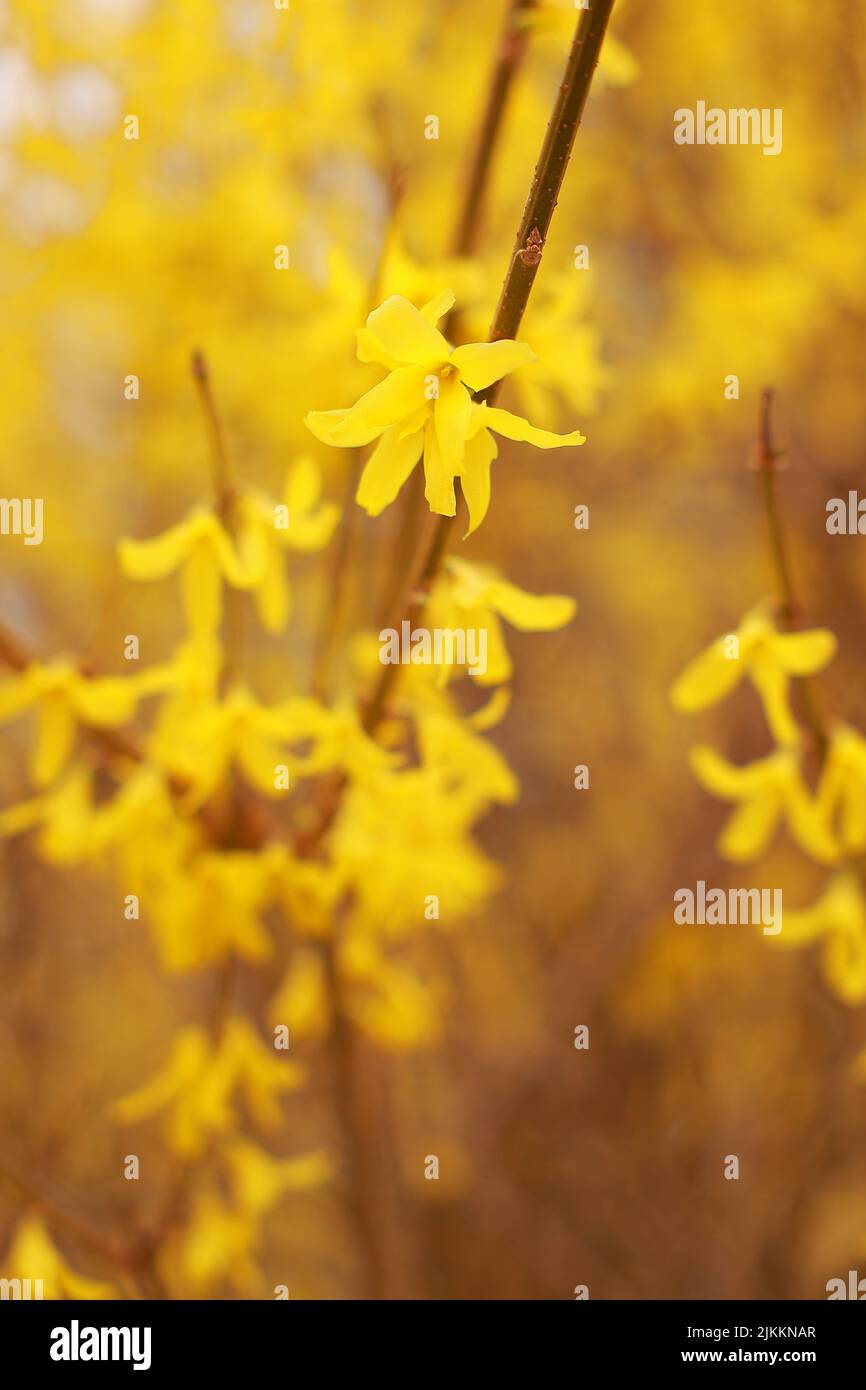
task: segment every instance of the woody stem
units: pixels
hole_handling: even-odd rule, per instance
[[[594,7],[581,12],[562,82],[535,170],[509,265],[489,334],[489,341],[515,337],[523,319],[593,77],[614,0],[595,0]],[[415,579],[392,625],[398,631],[403,620],[413,624],[423,612],[452,535],[456,517],[439,516],[414,568]],[[399,667],[384,664],[363,721],[366,731],[373,733],[382,719]],[[496,382],[481,393],[480,399],[492,404],[501,384]]]
[[[761,399],[759,439],[756,448],[756,457],[773,562],[781,599],[780,616],[787,631],[795,630],[801,620],[802,610],[797,598],[790,563],[787,543],[776,486],[778,453],[773,444],[772,421],[773,389],[764,389]],[[803,718],[814,738],[820,763],[823,759],[828,741],[826,724],[819,707],[814,683],[809,677],[800,677],[797,681]]]

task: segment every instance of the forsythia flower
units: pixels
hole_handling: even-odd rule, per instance
[[[116,1298],[116,1291],[110,1284],[88,1278],[77,1273],[69,1266],[53,1242],[43,1221],[37,1216],[26,1216],[19,1224],[9,1250],[3,1262],[3,1277],[9,1279],[30,1280],[32,1296],[52,1300],[66,1299],[77,1300],[102,1300]],[[41,1281],[41,1296],[33,1293],[35,1281]]]
[[[839,725],[830,737],[817,792],[817,802],[829,824],[837,825],[837,833],[842,852],[851,856],[866,851],[866,740],[854,729],[846,725]]]
[[[357,502],[372,515],[378,515],[395,497],[423,454],[426,497],[432,511],[453,517],[457,509],[453,480],[459,476],[469,511],[471,532],[481,523],[488,507],[490,492],[489,466],[497,454],[491,431],[547,449],[586,442],[579,430],[563,437],[533,427],[515,414],[475,402],[472,396],[536,357],[527,344],[509,340],[452,347],[434,324],[454,306],[454,295],[447,290],[419,310],[404,297],[394,294],[368,316],[365,327],[358,332],[358,358],[387,367],[390,374],[348,409],[312,412],[305,417],[309,429],[324,443],[339,447],[359,447],[380,440],[364,468],[357,491]]]
[[[341,945],[338,957],[338,966],[346,1012],[359,1028],[385,1047],[393,1049],[412,1049],[426,1046],[434,1042],[439,1032],[442,988],[424,984],[409,966],[388,959],[375,941],[362,931],[350,935]]]
[[[261,1274],[251,1254],[257,1238],[256,1221],[250,1212],[230,1207],[212,1181],[193,1193],[189,1219],[184,1228],[170,1235],[162,1248],[160,1264],[168,1283],[179,1276],[183,1284],[202,1295],[224,1279],[239,1293],[244,1294],[261,1283]]]
[[[287,472],[282,503],[276,506],[267,495],[257,492],[243,492],[236,503],[238,526],[252,570],[258,578],[253,590],[253,596],[263,627],[270,632],[282,631],[289,616],[291,593],[287,579],[282,551],[287,548],[302,553],[316,552],[328,544],[339,518],[340,510],[338,505],[321,499],[321,473],[317,464],[309,457],[302,457]]]
[[[67,762],[74,743],[76,723],[97,728],[117,728],[128,722],[135,712],[139,698],[159,687],[161,677],[154,681],[145,676],[127,679],[107,677],[90,679],[66,660],[57,660],[46,665],[34,664],[0,684],[0,724],[34,707],[38,710],[37,734],[31,759],[31,775],[35,786],[47,787],[61,771]]]
[[[820,941],[824,943],[822,965],[828,984],[838,997],[850,1005],[866,1002],[866,908],[861,881],[855,872],[844,872],[834,876],[822,894],[810,908],[799,910],[785,909],[782,932],[772,939],[785,947],[800,947]]]
[[[149,540],[121,539],[118,550],[121,569],[130,578],[143,581],[162,578],[180,568],[185,616],[191,633],[202,640],[213,636],[222,616],[222,581],[237,589],[251,591],[264,627],[269,631],[281,631],[288,617],[290,593],[284,571],[282,548],[311,553],[327,544],[340,514],[337,505],[321,500],[321,473],[313,459],[302,457],[287,471],[282,502],[277,504],[257,490],[240,490],[231,502],[231,530],[213,510],[197,507],[181,522]]]
[[[697,781],[715,796],[740,803],[721,833],[718,843],[719,852],[732,862],[749,862],[758,858],[766,849],[779,823],[784,822],[800,847],[821,863],[833,863],[838,857],[838,848],[817,804],[810,796],[800,776],[798,760],[792,750],[783,749],[743,767],[734,766],[711,747],[700,745],[691,751],[690,762]]]
[[[243,553],[240,538],[236,543],[213,511],[198,506],[182,521],[156,537],[142,541],[125,538],[119,542],[118,554],[121,570],[132,580],[145,581],[163,578],[180,568],[184,611],[189,629],[195,636],[208,637],[217,631],[222,615],[222,581],[240,590],[252,588],[255,581],[249,555]]]
[[[177,1035],[170,1058],[162,1070],[142,1088],[116,1102],[113,1109],[120,1123],[135,1123],[165,1109],[167,1140],[174,1153],[192,1158],[202,1153],[209,1137],[229,1130],[236,1123],[232,1099],[236,1090],[242,1093],[256,1120],[265,1129],[279,1122],[278,1095],[299,1087],[302,1074],[296,1063],[278,1057],[245,1020],[236,1017],[229,1020],[219,1041],[213,1042],[204,1028],[189,1024]]]
[[[241,850],[223,850],[219,852],[203,852],[176,866],[158,887],[154,884],[149,900],[149,913],[165,969],[173,973],[184,972],[222,960],[232,951],[246,959],[256,961],[266,958],[271,952],[271,942],[260,918],[269,899],[271,886],[268,864],[265,855]]]
[[[447,557],[440,577],[434,587],[428,606],[429,625],[445,630],[456,629],[486,631],[486,670],[471,673],[480,685],[500,684],[510,678],[513,668],[503,635],[501,618],[520,631],[553,631],[571,621],[577,606],[574,599],[560,595],[535,596],[502,579],[497,570],[453,557]],[[440,684],[446,684],[453,669],[443,664],[438,673]]]
[[[671,698],[675,708],[685,712],[701,710],[725,698],[746,674],[761,697],[769,727],[777,742],[783,744],[797,742],[799,731],[788,704],[790,677],[811,675],[823,669],[835,654],[837,644],[834,634],[825,628],[789,633],[779,633],[765,605],[760,605],[746,615],[736,632],[720,637],[688,666],[672,687]]]
[[[285,1193],[308,1190],[320,1186],[329,1179],[333,1171],[331,1162],[326,1152],[319,1150],[287,1158],[276,1158],[248,1139],[236,1138],[227,1143],[223,1153],[238,1208],[255,1216],[264,1215]]]

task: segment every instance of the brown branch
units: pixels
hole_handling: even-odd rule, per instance
[[[492,163],[514,81],[525,55],[530,31],[526,19],[537,0],[509,0],[500,43],[488,91],[484,114],[473,153],[465,194],[453,240],[453,253],[457,256],[469,256],[475,251],[483,223],[484,206]]]
[[[779,463],[782,453],[774,447],[772,425],[773,390],[768,388],[762,392],[760,411],[759,436],[754,452],[755,466],[759,474],[772,558],[780,593],[779,615],[785,630],[794,631],[802,625],[803,610],[796,593],[776,485]],[[814,679],[800,676],[796,681],[803,718],[814,739],[820,767],[829,742],[827,723],[821,712]]]
[[[514,337],[519,330],[543,252],[543,247],[559,195],[600,52],[614,0],[595,0],[594,7],[581,13],[559,94],[548,126],[517,235],[515,250],[507,272],[489,334],[490,341]],[[399,631],[403,620],[413,624],[422,615],[452,535],[456,517],[439,516],[416,565],[415,581],[410,585],[408,599],[401,604],[391,626]],[[373,733],[383,718],[389,697],[400,670],[395,663],[384,666],[364,716],[364,729]],[[481,400],[491,403],[496,399],[501,383],[496,382],[479,395]]]

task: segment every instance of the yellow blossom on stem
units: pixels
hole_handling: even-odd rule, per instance
[[[222,581],[237,589],[249,590],[258,578],[248,556],[229,534],[213,511],[198,507],[183,521],[157,536],[147,540],[121,539],[118,553],[121,570],[131,579],[141,581],[161,579],[180,569],[184,610],[189,631],[198,636],[209,637],[217,631],[222,617]]]
[[[830,735],[817,792],[817,801],[826,820],[835,827],[842,851],[849,856],[859,854],[866,850],[866,739],[849,725],[836,726]]]
[[[699,711],[726,697],[746,675],[759,693],[771,732],[779,745],[798,741],[799,729],[790,710],[788,699],[791,678],[811,675],[823,669],[836,653],[837,641],[828,628],[789,633],[778,631],[766,606],[760,605],[747,614],[735,632],[721,636],[686,668],[671,688],[671,699],[677,709],[684,712]]]
[[[152,693],[165,682],[161,673],[154,677],[147,673],[132,678],[88,677],[68,661],[60,659],[44,664],[32,663],[22,672],[8,678],[0,684],[0,724],[35,708],[38,716],[37,729],[30,765],[32,780],[37,787],[47,787],[64,768],[72,751],[77,724],[106,730],[121,727],[131,719],[142,696]]]
[[[858,1005],[866,1001],[866,903],[861,880],[854,871],[846,871],[833,876],[824,891],[811,907],[799,910],[785,909],[782,931],[772,939],[782,946],[796,948],[820,942],[823,946],[822,968],[829,987],[837,996],[849,1005]]]
[[[253,491],[242,491],[236,502],[238,533],[243,539],[244,551],[254,575],[253,598],[263,626],[269,632],[283,631],[290,612],[291,592],[286,573],[284,551],[288,549],[303,553],[312,553],[327,546],[339,518],[340,510],[337,504],[321,499],[321,471],[313,459],[303,456],[287,471],[281,503],[276,504],[266,494]]]
[[[273,1051],[244,1019],[235,1016],[228,1021],[216,1046],[205,1029],[197,1025],[186,1026],[177,1036],[168,1062],[156,1076],[139,1090],[114,1103],[113,1112],[122,1124],[136,1123],[164,1110],[167,1141],[174,1152],[187,1158],[201,1155],[210,1137],[230,1130],[236,1123],[234,1103],[236,1095],[242,1095],[254,1118],[264,1128],[274,1127],[280,1119],[279,1097],[301,1085],[301,1067]]]
[[[35,1215],[27,1215],[20,1222],[2,1264],[4,1278],[30,1281],[31,1297],[41,1297],[47,1300],[104,1300],[116,1298],[117,1294],[112,1284],[82,1276],[72,1269],[54,1243],[43,1220]],[[34,1291],[34,1286],[41,1287],[41,1294]]]
[[[576,612],[577,604],[573,598],[562,595],[532,595],[504,579],[496,569],[447,556],[428,603],[429,624],[444,630],[459,629],[486,632],[486,669],[470,672],[481,686],[499,684],[510,679],[513,667],[504,639],[501,618],[520,631],[553,631],[567,624]],[[440,684],[446,684],[454,668],[442,664],[438,671]]]
[[[792,749],[783,749],[745,766],[733,765],[712,748],[703,745],[693,748],[690,757],[691,767],[698,782],[715,796],[739,804],[722,831],[718,841],[719,852],[732,862],[750,862],[759,858],[767,848],[778,826],[783,822],[799,846],[820,863],[834,863],[838,858],[838,847],[818,804],[810,795],[801,777],[798,757]]]
[[[518,416],[477,403],[472,397],[536,357],[528,345],[510,339],[452,347],[435,325],[454,306],[454,295],[447,290],[419,310],[402,296],[392,295],[368,316],[365,328],[358,331],[358,357],[385,366],[390,374],[348,409],[309,412],[305,422],[319,440],[335,447],[360,447],[379,440],[362,472],[356,500],[370,515],[377,515],[391,503],[423,454],[425,495],[432,511],[447,516],[456,515],[455,478],[460,478],[470,515],[469,532],[477,528],[486,513],[490,494],[489,469],[497,450],[490,431],[547,448],[585,443],[579,430],[563,436],[535,428]]]

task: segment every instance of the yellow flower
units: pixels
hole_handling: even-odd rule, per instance
[[[256,1243],[258,1234],[254,1215],[248,1211],[231,1208],[211,1181],[193,1193],[189,1220],[183,1228],[170,1235],[161,1252],[160,1266],[170,1287],[179,1278],[182,1286],[202,1295],[225,1279],[239,1294],[248,1293],[261,1283],[261,1276],[251,1252]]]
[[[129,722],[135,712],[139,698],[159,688],[163,681],[162,673],[155,677],[150,672],[130,679],[107,677],[89,679],[68,661],[60,659],[45,665],[35,663],[0,684],[0,724],[34,707],[38,710],[37,732],[30,763],[32,780],[36,786],[45,787],[51,783],[66,765],[74,744],[76,724],[98,728],[117,728]]]
[[[782,931],[774,939],[778,944],[789,947],[802,947],[819,941],[823,942],[822,967],[828,985],[838,997],[850,1005],[858,1005],[866,1001],[866,905],[861,882],[856,873],[847,871],[833,876],[826,889],[811,907],[801,910],[784,909]]]
[[[811,675],[823,669],[835,654],[837,643],[834,634],[825,628],[793,633],[782,633],[777,630],[766,607],[761,604],[745,616],[737,631],[720,637],[688,666],[671,688],[671,699],[677,709],[688,713],[703,709],[726,697],[746,675],[760,695],[770,730],[778,743],[786,744],[798,741],[799,731],[788,704],[790,677]]]
[[[162,578],[180,569],[185,617],[190,632],[199,637],[210,637],[217,630],[222,616],[222,580],[237,589],[247,590],[263,578],[261,571],[253,569],[248,551],[249,536],[239,537],[237,544],[213,511],[196,507],[186,519],[156,537],[142,541],[125,538],[120,541],[118,551],[121,569],[131,580],[146,581]]]
[[[31,1298],[41,1297],[46,1300],[103,1300],[116,1298],[116,1291],[111,1284],[91,1279],[76,1273],[67,1263],[53,1242],[43,1221],[38,1216],[27,1216],[19,1223],[11,1245],[2,1264],[2,1278],[30,1281]],[[41,1282],[41,1295],[35,1291],[40,1286]]]
[[[433,512],[452,517],[456,511],[454,479],[460,477],[470,516],[470,532],[479,525],[487,509],[490,491],[489,470],[497,449],[489,430],[545,448],[585,443],[579,430],[563,437],[534,428],[516,415],[473,402],[473,396],[525,363],[535,361],[535,355],[526,344],[509,340],[452,347],[434,325],[454,305],[454,295],[448,290],[419,310],[402,296],[393,295],[369,315],[358,335],[358,358],[387,367],[390,374],[348,409],[309,413],[305,422],[317,438],[336,447],[358,447],[380,440],[363,469],[356,500],[370,515],[378,515],[395,497],[423,454],[427,500]]]
[[[177,974],[218,962],[234,951],[244,959],[259,961],[271,954],[271,942],[261,916],[272,895],[270,868],[265,855],[241,850],[196,853],[190,860],[168,865],[168,871],[152,882],[146,902],[149,920],[154,930],[165,970]],[[151,843],[151,855],[158,855],[158,846]]]
[[[798,757],[792,749],[783,749],[743,767],[734,766],[709,746],[698,746],[691,751],[690,760],[695,777],[702,786],[720,799],[740,803],[726,824],[718,840],[719,853],[733,862],[750,862],[760,857],[767,848],[779,824],[784,823],[799,846],[820,863],[834,863],[838,858],[838,847],[816,801],[811,797],[800,776]]]
[[[229,1172],[235,1201],[241,1210],[254,1216],[261,1216],[273,1206],[285,1193],[310,1190],[320,1186],[328,1180],[332,1172],[332,1164],[326,1152],[319,1150],[288,1158],[276,1158],[248,1139],[235,1137],[226,1145],[223,1153]]]
[[[308,948],[295,948],[286,977],[269,1003],[268,1014],[274,1025],[283,1024],[289,1028],[291,1036],[322,1038],[327,1034],[331,1016],[330,1002],[324,962],[321,952]]]
[[[291,789],[285,785],[284,767],[290,775],[309,776],[341,766],[351,769],[388,762],[388,755],[363,733],[355,710],[331,710],[313,697],[296,696],[271,707],[262,706],[244,685],[236,685],[220,703],[182,698],[163,708],[148,749],[160,765],[190,782],[191,790],[184,803],[191,809],[203,803],[224,781],[235,766],[249,784],[266,797],[279,798]]]
[[[534,596],[501,578],[497,570],[450,556],[445,561],[443,571],[433,590],[428,607],[428,625],[446,630],[460,629],[486,632],[486,670],[470,672],[480,685],[500,684],[510,678],[513,667],[504,639],[500,617],[520,631],[552,631],[565,625],[574,615],[577,606],[574,599],[561,595]],[[442,665],[438,672],[440,684],[446,684],[454,668]]]
[[[269,632],[283,631],[290,612],[290,589],[285,571],[284,548],[307,554],[321,549],[329,542],[341,512],[337,504],[321,500],[321,473],[317,464],[309,457],[302,457],[287,471],[282,502],[277,505],[263,493],[248,491],[239,496],[236,506],[239,535],[243,537],[244,552],[256,577],[253,596],[262,625]]]
[[[842,853],[855,856],[866,849],[866,740],[854,729],[846,725],[839,725],[833,732],[830,738],[817,792],[817,801],[828,823],[836,826]]]
[[[179,1032],[166,1066],[145,1086],[115,1103],[113,1113],[122,1124],[135,1123],[166,1110],[165,1126],[168,1144],[175,1153],[187,1157],[200,1157],[210,1137],[230,1130],[236,1122],[233,1101],[236,1092],[242,1095],[254,1119],[262,1128],[274,1128],[280,1120],[279,1096],[300,1086],[302,1069],[267,1046],[246,1020],[236,1016],[228,1021],[219,1040],[214,1042],[203,1027],[191,1024]]]
[[[361,1030],[387,1048],[400,1050],[424,1047],[434,1042],[439,1034],[442,988],[423,983],[409,966],[387,958],[370,935],[361,932],[350,935],[342,944],[337,958],[343,1007]]]

